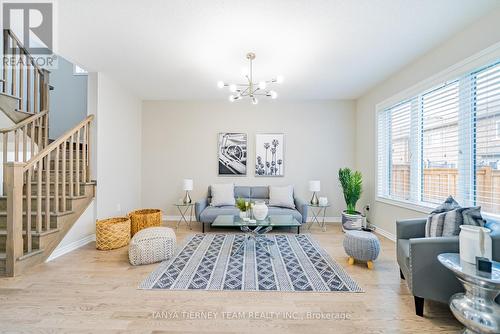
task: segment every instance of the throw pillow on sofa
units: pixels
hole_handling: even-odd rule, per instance
[[[215,184],[211,185],[211,195],[212,197],[210,205],[215,207],[222,206],[228,206],[235,205],[234,188],[234,184],[230,183],[231,184]]]
[[[280,207],[295,209],[293,194],[293,186],[289,185],[290,186],[269,186],[269,206]]]
[[[460,225],[465,225],[484,226],[485,222],[482,218],[480,210],[480,207],[472,207],[462,208],[450,195],[444,203],[431,212],[427,219],[425,230],[425,237],[440,237],[457,236],[460,232]]]

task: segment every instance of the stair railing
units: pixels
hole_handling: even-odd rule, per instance
[[[16,262],[25,255],[32,253],[33,247],[31,231],[34,227],[37,233],[42,233],[58,227],[51,225],[51,213],[56,215],[60,212],[65,212],[67,198],[81,195],[80,187],[83,182],[90,182],[90,168],[89,159],[91,155],[90,125],[95,116],[91,115],[46,147],[27,162],[9,162],[4,165],[5,184],[7,192],[7,218],[6,271],[8,275],[12,276],[16,275]],[[36,189],[32,187],[32,183],[36,179]],[[37,199],[35,203],[31,203],[33,199]],[[25,219],[22,218],[25,212]]]
[[[48,111],[44,110],[20,122],[9,128],[1,129],[0,130],[2,145],[2,163],[4,164],[10,161],[19,162],[26,162],[32,158],[46,147],[48,142]],[[3,173],[3,194],[6,195],[5,180],[5,173]]]
[[[36,114],[37,113],[48,109],[49,103],[49,71],[40,67],[25,47],[10,29],[4,29],[3,42],[4,55],[3,78],[3,93],[19,98],[19,104],[18,111]],[[7,52],[11,49],[11,53]]]

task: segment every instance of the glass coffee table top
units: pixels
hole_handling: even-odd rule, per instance
[[[266,226],[277,227],[281,226],[286,227],[298,227],[301,225],[293,216],[289,215],[273,215],[269,216],[264,220],[258,220],[253,223],[244,220],[237,216],[231,215],[218,215],[212,224],[212,226],[221,227],[228,227],[235,226],[239,227],[244,226]]]

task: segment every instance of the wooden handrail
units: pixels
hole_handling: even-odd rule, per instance
[[[22,50],[25,55],[29,55],[29,59],[31,64],[42,74],[44,70],[50,73],[51,72],[47,70],[42,68],[38,65],[37,65],[26,48],[17,37],[13,32],[11,29],[4,29],[4,37],[6,33],[8,35],[16,42],[18,48]]]
[[[82,128],[88,123],[89,123],[94,119],[94,115],[90,115],[74,127],[61,136],[56,140],[50,144],[44,149],[24,164],[24,171],[25,171],[32,167],[53,151],[60,145],[68,140],[72,137]]]
[[[48,110],[45,110],[37,114],[35,114],[9,128],[6,128],[0,129],[0,134],[11,132],[17,130],[18,130],[26,125],[31,123],[37,119],[44,116],[44,115],[48,113]]]

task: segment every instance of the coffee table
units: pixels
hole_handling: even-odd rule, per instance
[[[246,233],[246,242],[242,243],[235,253],[237,253],[243,250],[244,245],[252,240],[255,242],[256,247],[262,247],[267,255],[272,256],[267,250],[265,246],[275,243],[273,241],[264,236],[264,234],[271,231],[275,227],[297,227],[297,234],[300,234],[300,228],[301,224],[291,215],[279,215],[269,216],[263,220],[258,220],[253,223],[245,221],[237,216],[229,215],[218,215],[212,224],[212,226],[219,227],[239,227],[242,231]]]

